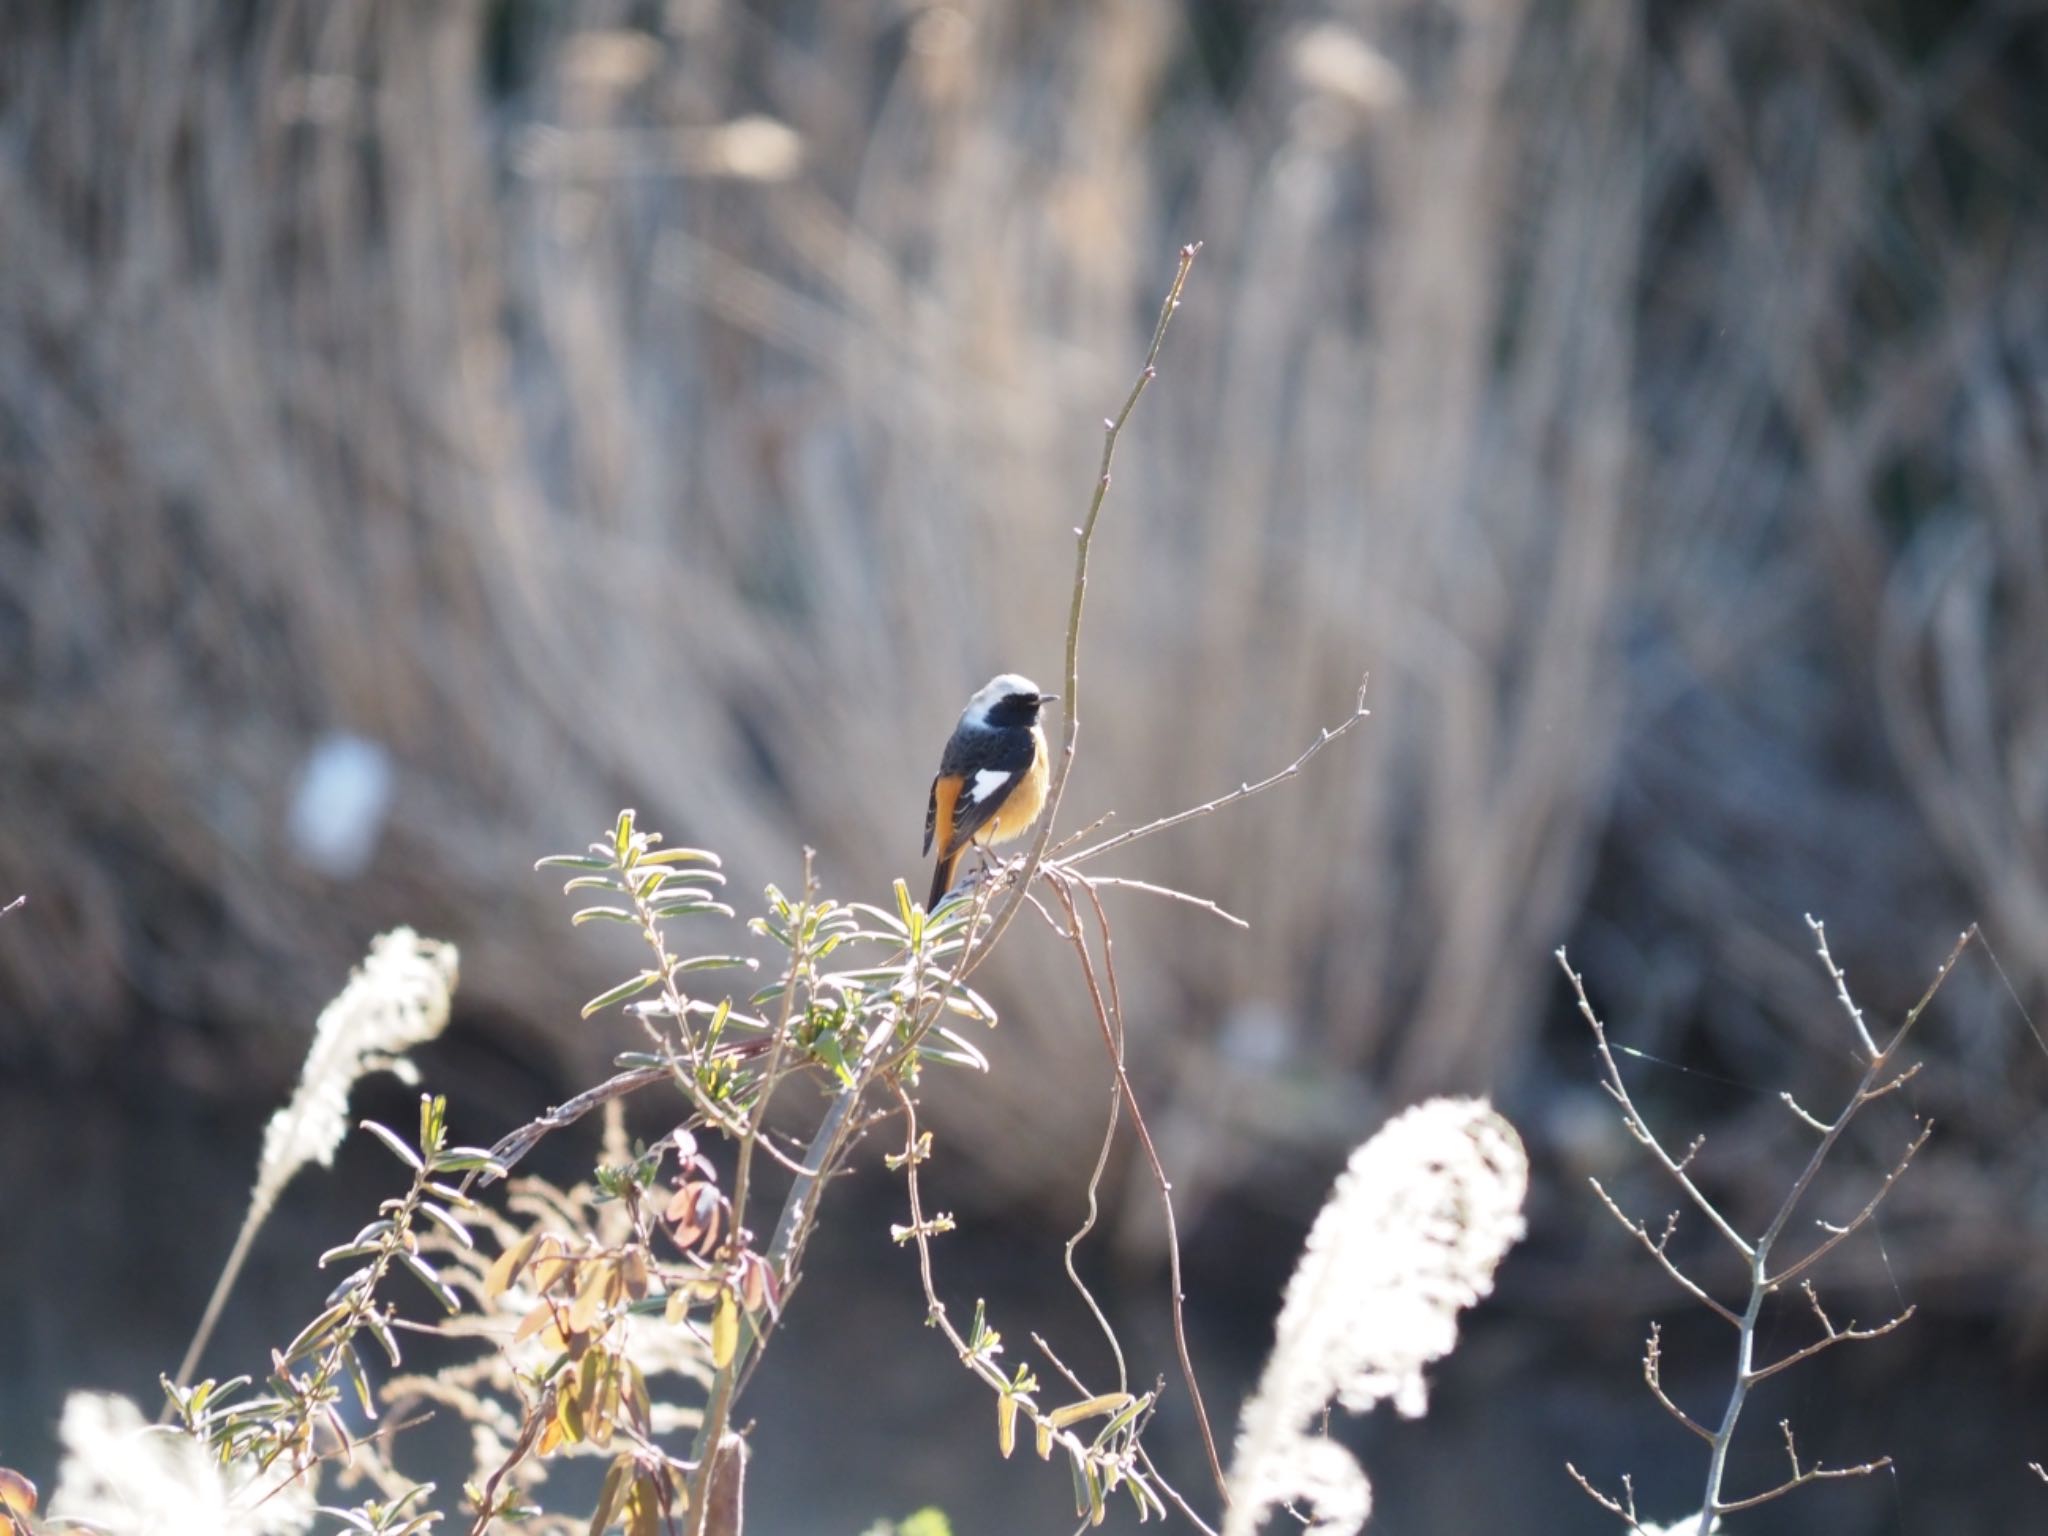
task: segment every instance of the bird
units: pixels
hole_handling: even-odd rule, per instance
[[[1045,803],[1049,779],[1047,743],[1039,718],[1042,705],[1057,698],[1022,675],[1004,672],[973,693],[945,747],[929,794],[923,852],[938,851],[927,911],[935,910],[951,889],[958,860],[970,843],[985,846],[1017,838],[1036,821]]]

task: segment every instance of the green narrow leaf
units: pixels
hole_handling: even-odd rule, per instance
[[[698,894],[683,898],[659,902],[650,908],[651,914],[658,918],[707,914],[718,914],[729,918],[736,915],[735,909],[725,903],[707,899]]]
[[[1141,1485],[1140,1474],[1134,1471],[1126,1478],[1125,1489],[1137,1507],[1141,1524],[1149,1523],[1150,1509],[1147,1499],[1148,1490]]]
[[[1099,1433],[1096,1442],[1099,1446],[1105,1444],[1139,1415],[1152,1402],[1152,1395],[1148,1393],[1142,1396],[1133,1398],[1125,1407],[1114,1415]]]
[[[434,1202],[422,1200],[419,1207],[421,1213],[445,1231],[464,1249],[474,1249],[474,1240],[468,1229],[448,1211]]]
[[[401,1367],[402,1358],[394,1332],[381,1312],[372,1307],[363,1315],[364,1328],[371,1333],[387,1356],[393,1369]]]
[[[547,856],[537,860],[534,866],[536,870],[547,868],[569,868],[594,871],[610,871],[614,866],[612,860],[595,856],[562,854]]]
[[[996,1012],[980,994],[964,983],[953,983],[944,1004],[949,1010],[972,1018],[993,1028],[998,1021]]]
[[[623,1002],[661,983],[663,978],[659,971],[646,970],[587,1001],[582,1007],[580,1016],[587,1019],[596,1013]]]
[[[344,1301],[332,1305],[312,1319],[286,1347],[282,1353],[287,1363],[310,1353],[351,1310],[349,1302]],[[203,1406],[203,1400],[195,1405],[195,1409]]]
[[[430,1166],[434,1171],[461,1172],[482,1169],[490,1171],[497,1177],[503,1177],[508,1170],[495,1160],[488,1149],[464,1146],[446,1149],[433,1159]],[[445,1191],[442,1198],[449,1198]]]
[[[615,826],[613,841],[615,855],[623,865],[626,861],[634,830],[635,812],[629,808],[620,810]]]
[[[331,1247],[317,1259],[317,1268],[324,1270],[331,1264],[337,1264],[342,1260],[357,1260],[382,1248],[384,1243],[343,1243],[338,1247]],[[348,1284],[345,1279],[341,1286]]]
[[[683,862],[707,863],[715,867],[722,865],[721,857],[713,851],[684,847],[670,847],[644,854],[639,862],[665,865]]]
[[[969,1068],[986,1073],[990,1070],[990,1063],[984,1054],[952,1030],[944,1026],[935,1026],[931,1032],[948,1043],[948,1049],[933,1044],[929,1035],[919,1048],[919,1055],[933,1060]]]
[[[693,887],[700,884],[721,886],[727,883],[727,877],[719,870],[708,866],[692,868],[680,868],[670,865],[662,865],[657,872],[663,877],[664,886]],[[647,861],[643,859],[643,867]]]
[[[367,1119],[360,1122],[360,1128],[376,1136],[397,1157],[416,1172],[423,1171],[424,1166],[418,1153],[393,1132],[376,1122]]]
[[[1101,1414],[1110,1413],[1121,1408],[1131,1401],[1131,1395],[1125,1392],[1114,1392],[1100,1395],[1055,1409],[1046,1416],[1053,1428],[1062,1429],[1075,1422]]]
[[[570,916],[571,926],[580,926],[587,922],[601,920],[637,925],[638,919],[633,913],[619,908],[604,906],[581,908]]]
[[[447,1285],[430,1265],[416,1255],[400,1247],[396,1254],[399,1261],[419,1279],[434,1295],[451,1315],[461,1312],[460,1297]]]
[[[813,1054],[831,1068],[844,1086],[850,1089],[855,1086],[855,1080],[851,1072],[836,1034],[820,1034],[812,1046]]]
[[[674,974],[706,970],[730,968],[758,969],[758,962],[748,957],[729,954],[699,956],[677,962],[671,968]]]
[[[430,1156],[438,1149],[445,1139],[446,1097],[437,1095],[422,1095],[420,1103],[420,1125],[419,1148]]]
[[[868,903],[849,902],[843,911],[842,918],[857,936],[878,940],[907,938],[909,924]],[[861,928],[856,914],[864,914],[880,927],[875,929]]]
[[[378,1417],[374,1402],[374,1396],[360,1357],[351,1344],[342,1348],[343,1362],[366,1418],[373,1421]]]

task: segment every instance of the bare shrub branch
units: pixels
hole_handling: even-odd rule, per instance
[[[1867,1475],[1891,1464],[1887,1457],[1844,1468],[1801,1466],[1789,1421],[1780,1424],[1792,1472],[1783,1482],[1759,1494],[1731,1499],[1723,1491],[1727,1457],[1752,1387],[1841,1343],[1869,1341],[1892,1333],[1914,1314],[1912,1306],[1873,1328],[1835,1327],[1806,1273],[1870,1220],[1932,1134],[1931,1122],[1923,1123],[1863,1206],[1844,1224],[1819,1223],[1824,1235],[1806,1253],[1774,1271],[1772,1254],[1824,1163],[1860,1110],[1911,1081],[1919,1064],[1900,1064],[1899,1056],[1915,1025],[1977,933],[1974,926],[1963,932],[1889,1042],[1879,1049],[1827,945],[1824,927],[1809,916],[1820,958],[1863,1051],[1861,1077],[1834,1120],[1822,1121],[1784,1093],[1780,1098],[1820,1139],[1757,1239],[1745,1239],[1689,1172],[1704,1143],[1697,1137],[1681,1155],[1673,1155],[1649,1126],[1630,1095],[1604,1027],[1562,948],[1556,954],[1593,1036],[1605,1089],[1620,1107],[1625,1126],[1743,1260],[1749,1288],[1740,1313],[1682,1270],[1667,1251],[1679,1218],[1673,1213],[1658,1239],[1625,1213],[1597,1179],[1590,1182],[1603,1205],[1688,1295],[1737,1328],[1736,1370],[1718,1428],[1708,1429],[1683,1411],[1662,1388],[1661,1330],[1653,1323],[1643,1360],[1645,1383],[1660,1406],[1709,1445],[1709,1465],[1699,1514],[1684,1521],[1700,1536],[1712,1530],[1719,1516],[1756,1506],[1818,1481]],[[1797,1279],[1822,1330],[1822,1338],[1766,1365],[1755,1362],[1759,1321],[1767,1299]],[[1625,1501],[1611,1500],[1568,1465],[1571,1475],[1590,1496],[1640,1531],[1631,1493]]]

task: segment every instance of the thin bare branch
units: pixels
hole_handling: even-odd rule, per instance
[[[1604,1086],[1623,1108],[1626,1128],[1664,1167],[1713,1227],[1746,1261],[1754,1258],[1754,1250],[1691,1179],[1684,1165],[1663,1147],[1630,1097],[1609,1044],[1604,1026],[1591,1006],[1581,975],[1571,968],[1565,949],[1556,950],[1556,959],[1574,988],[1580,1013],[1592,1029],[1605,1074]]]
[[[1853,1000],[1848,988],[1845,973],[1838,967],[1828,947],[1824,923],[1809,913],[1804,917],[1816,940],[1818,954],[1835,985],[1838,999],[1851,1021],[1864,1048],[1866,1060],[1878,1056],[1878,1048],[1868,1029],[1861,1009]]]
[[[1740,1328],[1742,1319],[1679,1269],[1667,1253],[1668,1243],[1676,1228],[1678,1212],[1670,1213],[1662,1238],[1653,1240],[1649,1235],[1645,1224],[1637,1222],[1625,1213],[1597,1178],[1589,1178],[1589,1182],[1611,1215],[1642,1244],[1645,1249],[1686,1292],[1732,1325]]]
[[[1209,899],[1176,889],[1128,877],[1086,875],[1074,869],[1065,861],[1060,861],[1062,872],[1083,883],[1092,891],[1104,886],[1137,890],[1204,909],[1240,929],[1250,930],[1249,922]]]
[[[996,1392],[1015,1398],[1020,1415],[1081,1455],[1088,1454],[1026,1395],[1012,1392],[1012,1383],[991,1363],[990,1352],[977,1352],[955,1327],[936,1291],[929,1241],[934,1227],[924,1218],[918,1167],[926,1157],[917,1124],[915,1103],[899,1080],[890,1082],[905,1120],[904,1152],[891,1162],[905,1173],[911,1221],[901,1235],[917,1249],[919,1274],[930,1324],[942,1332],[964,1366]],[[1185,1515],[1204,1536],[1217,1536],[1213,1529],[1198,1517],[1172,1485],[1161,1477],[1134,1436],[1128,1449],[1159,1493]],[[1084,1398],[1096,1397],[1035,1332],[1031,1338]],[[1126,1463],[1120,1470],[1127,1477],[1134,1475]],[[1154,1507],[1164,1511],[1155,1498]]]
[[[1779,1096],[1782,1102],[1804,1123],[1812,1129],[1823,1134],[1828,1130],[1828,1125],[1804,1109],[1789,1091],[1782,1091]]]
[[[1158,1470],[1142,1441],[1135,1446],[1138,1462],[1166,1500],[1203,1536],[1218,1536],[1218,1532],[1190,1506],[1174,1485]]]
[[[1103,812],[1091,822],[1061,837],[1048,848],[1046,857],[1048,861],[1063,859],[1067,850],[1091,836],[1116,815],[1114,808]]]
[[[1879,1205],[1932,1135],[1933,1121],[1927,1121],[1865,1205],[1848,1223],[1838,1226],[1824,1222],[1818,1223],[1830,1234],[1807,1255],[1765,1281],[1766,1288],[1774,1290],[1808,1270],[1821,1258],[1871,1219]]]
[[[962,961],[963,976],[994,946],[1015,916],[1049,846],[1075,755],[1080,727],[1081,687],[1079,649],[1093,538],[1111,482],[1111,470],[1120,435],[1148,384],[1154,379],[1161,348],[1202,244],[1198,240],[1180,248],[1176,271],[1160,311],[1146,359],[1119,413],[1106,421],[1102,458],[1086,515],[1076,532],[1076,564],[1066,636],[1062,742],[1036,833],[1018,871],[1008,899],[996,911],[978,945]]]
[[[1128,1390],[1128,1366],[1114,1329],[1092,1291],[1080,1277],[1073,1256],[1099,1220],[1099,1193],[1119,1124],[1122,1099],[1119,1075],[1123,1062],[1125,1036],[1119,991],[1115,983],[1110,932],[1098,898],[1090,891],[1104,945],[1104,967],[1110,986],[1108,1021],[1112,1059],[1108,1111],[1102,1140],[1086,1188],[1087,1213],[1082,1223],[1067,1239],[1062,1257],[1070,1283],[1092,1314],[1115,1359],[1118,1390]],[[1071,936],[1091,996],[1100,1008],[1102,998],[1086,938],[1077,920]]]
[[[1776,1499],[1811,1483],[1872,1475],[1893,1463],[1888,1455],[1862,1464],[1840,1468],[1829,1468],[1819,1463],[1801,1468],[1789,1420],[1781,1420],[1780,1425],[1793,1474],[1782,1483],[1761,1493],[1738,1500],[1717,1502],[1713,1508],[1713,1514],[1728,1514],[1751,1508]]]
[[[1884,1051],[1886,1061],[1893,1056],[1940,990],[1959,961],[1963,952],[1972,941],[1982,942],[1977,924],[1973,923],[1961,933],[1924,992],[1908,1012],[1899,1029]]]
[[[1026,899],[1055,935],[1063,939],[1071,942],[1074,936],[1044,905],[1034,893],[1027,893]]]
[[[1369,676],[1361,684],[1353,714],[1336,726],[1323,728],[1320,734],[1292,763],[1262,780],[1241,784],[1235,789],[1212,800],[1125,831],[1067,856],[1063,862],[1071,866],[1112,851],[1136,840],[1215,812],[1243,799],[1259,794],[1297,776],[1306,763],[1331,743],[1346,734],[1370,714],[1365,704]]]
[[[553,1131],[563,1129],[610,1100],[623,1097],[653,1083],[668,1080],[670,1070],[664,1065],[648,1065],[622,1071],[504,1135],[489,1150],[496,1168],[508,1170],[522,1160],[540,1140]],[[485,1186],[499,1178],[497,1169],[484,1169],[473,1176],[474,1182]]]
[[[1866,1103],[1896,1091],[1911,1081],[1920,1073],[1923,1063],[1915,1062],[1888,1081],[1861,1094],[1862,1103]]]
[[[1800,1467],[1789,1425],[1782,1425],[1792,1477],[1764,1493],[1730,1502],[1720,1496],[1732,1441],[1752,1386],[1841,1343],[1873,1339],[1896,1330],[1914,1313],[1911,1305],[1876,1328],[1835,1327],[1809,1281],[1803,1284],[1823,1337],[1769,1365],[1755,1365],[1759,1321],[1766,1299],[1867,1224],[1932,1133],[1924,1124],[1862,1209],[1845,1224],[1819,1223],[1828,1235],[1809,1252],[1774,1275],[1770,1268],[1772,1252],[1824,1163],[1860,1109],[1911,1082],[1919,1065],[1897,1066],[1898,1052],[1977,932],[1974,926],[1961,934],[1926,989],[1883,1050],[1878,1048],[1827,946],[1823,925],[1809,917],[1820,957],[1867,1051],[1863,1074],[1835,1119],[1825,1122],[1784,1092],[1779,1099],[1820,1138],[1766,1227],[1753,1244],[1742,1238],[1692,1181],[1687,1170],[1701,1146],[1696,1139],[1681,1157],[1673,1157],[1647,1126],[1630,1097],[1603,1026],[1591,1006],[1581,977],[1572,970],[1562,949],[1556,955],[1576,993],[1579,1010],[1592,1029],[1603,1068],[1602,1088],[1617,1102],[1629,1132],[1650,1151],[1724,1237],[1742,1253],[1749,1276],[1749,1295],[1741,1313],[1714,1299],[1679,1270],[1666,1251],[1677,1218],[1668,1220],[1662,1239],[1652,1239],[1645,1226],[1627,1217],[1596,1179],[1593,1186],[1605,1206],[1694,1298],[1737,1327],[1738,1335],[1736,1372],[1718,1429],[1708,1432],[1681,1412],[1662,1390],[1659,1339],[1654,1328],[1645,1359],[1646,1381],[1662,1407],[1708,1441],[1712,1451],[1695,1536],[1705,1536],[1718,1515],[1755,1507],[1810,1482],[1865,1475],[1889,1464],[1888,1457],[1850,1468]],[[1579,1478],[1582,1487],[1616,1514],[1628,1514]]]
[[[1623,1499],[1617,1500],[1599,1490],[1592,1482],[1571,1463],[1567,1461],[1566,1470],[1585,1494],[1604,1509],[1627,1522],[1630,1530],[1640,1533],[1643,1529],[1639,1522],[1635,1507],[1631,1476],[1625,1472],[1622,1476]]]
[[[1823,1328],[1823,1337],[1775,1362],[1751,1371],[1748,1378],[1752,1383],[1763,1380],[1815,1356],[1840,1343],[1865,1341],[1881,1337],[1894,1331],[1914,1315],[1917,1307],[1912,1304],[1883,1324],[1868,1328],[1858,1328],[1853,1317],[1846,1326],[1838,1329],[1824,1311],[1811,1281],[1801,1284],[1814,1313]]]
[[[1160,1195],[1161,1209],[1167,1242],[1172,1300],[1171,1314],[1176,1348],[1208,1464],[1220,1498],[1229,1503],[1227,1481],[1195,1373],[1185,1330],[1183,1279],[1176,1218],[1171,1197],[1171,1184],[1135,1095],[1101,993],[1090,970],[1086,976],[1099,1027],[1113,1064],[1117,1081]],[[1069,885],[1055,879],[1053,885],[1065,907],[1070,924],[1078,933],[1081,924]]]
[[[804,848],[801,896],[790,926],[791,943],[770,1055],[752,1109],[745,1115],[730,1198],[732,1247],[736,1254],[746,1242],[745,1220],[749,1198],[752,1161],[757,1145],[767,1141],[763,1131],[768,1105],[778,1085],[799,989],[811,983],[813,956],[807,934],[816,893],[814,849]],[[718,1497],[717,1477],[738,1478],[744,1474],[744,1442],[729,1448],[727,1424],[737,1387],[753,1356],[753,1351],[737,1349],[718,1366],[702,1415],[696,1439],[697,1470],[690,1486],[690,1530],[694,1536],[710,1536],[714,1512],[737,1494],[728,1489],[726,1498]]]
[[[1661,1326],[1653,1322],[1646,1343],[1643,1359],[1643,1370],[1645,1382],[1660,1405],[1683,1426],[1710,1444],[1714,1442],[1714,1433],[1703,1426],[1686,1413],[1670,1398],[1661,1385]]]

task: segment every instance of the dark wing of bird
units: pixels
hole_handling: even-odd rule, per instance
[[[949,809],[947,836],[941,853],[963,847],[984,824],[995,815],[1032,766],[1036,751],[1033,733],[1022,728],[996,731],[957,732],[949,743],[933,785],[927,809],[925,850],[928,855],[937,836],[942,783],[951,778],[958,786]],[[984,773],[1005,775],[1000,782],[979,779]],[[986,792],[976,798],[977,785],[986,783]]]

